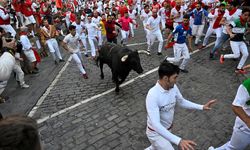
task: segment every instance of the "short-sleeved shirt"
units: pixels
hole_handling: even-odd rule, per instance
[[[71,34],[67,34],[69,35],[66,35],[63,41],[63,42],[67,44],[68,47],[70,52],[72,53],[76,53],[80,51],[80,47],[79,42],[80,39],[78,35],[72,36]]]
[[[182,24],[180,24],[177,26],[176,27],[172,33],[174,36],[174,40],[175,38],[176,43],[181,44],[186,42],[186,38],[188,34],[189,35],[191,36],[192,34],[192,29],[189,27],[186,31],[184,28]]]
[[[152,16],[148,19],[147,24],[148,25],[152,28],[151,32],[155,32],[160,31],[160,28],[161,18],[162,17],[158,16],[155,18]]]
[[[250,88],[250,78],[246,80],[239,86],[237,93],[233,102],[232,105],[236,106],[241,107],[248,116],[250,116],[250,94],[249,96]],[[245,132],[249,134],[250,130],[249,126],[248,128],[245,122],[243,121],[237,116],[236,118],[235,125],[236,127],[240,127],[241,128],[243,132]]]
[[[127,31],[129,31],[129,23],[132,23],[133,22],[131,18],[128,17],[128,18],[123,17],[119,19],[118,21],[120,24],[121,22],[122,30]]]
[[[146,26],[147,22],[150,16],[151,17],[152,16],[152,12],[150,10],[147,14],[143,9],[141,12],[141,16],[140,17],[144,19],[142,21],[144,26]]]
[[[232,33],[236,35],[234,37],[229,40],[233,41],[243,41],[244,39],[244,33],[245,33],[247,28],[248,28],[247,22],[244,24],[241,23],[240,18],[237,19],[235,19],[232,23],[231,21],[230,25],[232,28]]]
[[[91,22],[92,23],[86,23],[85,25],[88,33],[88,37],[91,38],[95,38],[97,35],[97,29],[98,27],[95,23]]]

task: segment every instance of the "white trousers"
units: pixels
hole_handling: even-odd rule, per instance
[[[6,33],[9,32],[11,33],[11,36],[15,37],[16,35],[16,31],[14,29],[11,25],[0,25],[0,27],[2,27],[4,29]]]
[[[134,37],[134,24],[133,23],[129,23],[130,28],[131,36]]]
[[[242,53],[242,56],[239,63],[237,67],[238,69],[242,69],[242,68],[245,63],[247,59],[249,54],[248,55],[248,50],[246,45],[245,42],[241,41],[241,42],[230,41],[231,48],[233,52],[233,54],[230,54],[224,55],[224,58],[238,58],[240,57],[240,53]]]
[[[180,61],[181,57],[182,56],[183,56],[183,60],[180,66],[180,69],[185,69],[185,67],[187,64],[190,58],[189,50],[188,49],[186,43],[181,44],[175,43],[173,47],[174,53],[174,57],[168,57],[167,60],[171,62],[178,63]]]
[[[165,29],[166,27],[166,18],[162,18],[164,19],[161,19],[161,23],[162,29]]]
[[[98,39],[98,46],[101,46],[103,42],[102,33],[101,31],[97,31]]]
[[[144,26],[144,30],[146,34],[146,39],[148,47],[150,47],[150,40],[149,33],[150,31],[145,27]]]
[[[97,44],[97,39],[94,37],[88,37],[89,45],[90,43],[91,52],[91,56],[94,57],[96,56],[96,50],[95,41]]]
[[[147,49],[150,49],[153,44],[156,38],[159,42],[158,49],[158,52],[161,52],[162,51],[163,43],[163,39],[162,34],[160,30],[152,32],[149,32],[150,42],[150,47]]]
[[[88,50],[87,42],[86,37],[80,37],[81,41],[82,42],[85,49],[85,54],[87,54]]]
[[[47,46],[48,45],[50,53],[52,53],[53,59],[56,60],[54,53],[56,53],[57,57],[60,59],[62,59],[61,53],[60,52],[58,43],[55,38],[52,38],[46,41]]]
[[[246,125],[242,124],[242,122],[237,116],[235,123],[231,139],[227,143],[220,147],[215,149],[216,150],[245,150],[248,145],[250,145],[250,127],[249,129]]]
[[[209,27],[206,33],[205,37],[203,41],[203,46],[206,46],[208,43],[208,41],[213,32],[217,33],[216,34],[216,38],[215,45],[218,44],[219,41],[218,40],[221,36],[222,32],[222,28],[221,27],[216,29],[213,29],[212,26],[209,26]]]
[[[82,57],[80,51],[79,52],[71,54],[73,59],[76,63],[77,66],[81,73],[82,74],[86,74],[86,72],[83,67],[83,63],[82,65],[83,62]]]
[[[21,86],[24,84],[25,84],[24,77],[24,72],[22,70],[20,65],[19,64],[15,64],[13,71],[16,73],[16,80],[19,81]]]
[[[129,31],[121,30],[122,39],[121,39],[123,42],[123,44],[127,44],[129,36]]]
[[[147,136],[151,144],[151,146],[144,150],[174,150],[174,149],[170,142],[166,139],[157,133],[158,132],[152,131],[147,128],[146,133]]]
[[[203,33],[204,27],[204,25],[193,25],[192,28],[192,32],[193,36],[197,37],[196,38],[195,41],[195,44],[199,44],[198,43]]]

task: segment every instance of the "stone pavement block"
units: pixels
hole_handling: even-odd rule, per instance
[[[89,139],[88,138],[88,143],[91,145],[95,143],[97,141],[105,137],[104,133],[101,133],[94,136],[90,136],[92,137]]]

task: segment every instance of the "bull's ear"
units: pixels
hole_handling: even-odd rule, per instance
[[[123,62],[125,62],[127,60],[128,56],[129,55],[126,55],[122,57],[121,60]]]

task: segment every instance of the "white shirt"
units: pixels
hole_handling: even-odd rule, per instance
[[[246,88],[241,84],[238,89],[237,93],[233,102],[232,105],[240,107],[242,107],[245,112],[249,117],[250,115],[250,106],[245,104],[249,99],[250,101],[250,97],[248,92]],[[248,132],[250,135],[250,128],[248,128],[246,124],[237,116],[236,119],[236,123],[234,124],[238,127],[239,126],[242,130],[243,132],[248,130]],[[244,128],[247,129],[247,130],[244,130]]]
[[[166,17],[165,8],[164,7],[160,8],[160,10],[158,12],[161,17],[162,20],[166,19]]]
[[[95,23],[91,22],[92,23],[86,23],[85,25],[88,33],[88,37],[91,38],[95,38],[97,35],[97,29],[98,27]]]
[[[170,128],[173,122],[174,115],[174,111],[176,106],[176,104],[184,108],[191,109],[196,109],[201,110],[203,109],[203,105],[199,105],[184,99],[177,86],[175,84],[173,88],[172,88],[168,90],[163,89],[159,83],[157,82],[155,86],[150,89],[147,95],[146,99],[147,121],[147,126],[151,128],[156,132],[171,142],[176,144],[177,146],[181,140],[181,138],[173,134],[169,131],[166,129]]]
[[[141,12],[141,13],[140,17],[143,23],[144,27],[146,26],[148,19],[148,18],[152,16],[152,12],[150,10],[149,13],[146,13],[144,10],[144,8]]]
[[[4,20],[6,20],[10,17],[8,13],[5,14],[3,10],[2,10],[3,9],[6,11],[6,9],[1,6],[0,5],[1,10],[0,8],[0,17]]]
[[[31,6],[33,12],[36,12],[36,8],[38,8],[38,6],[34,1]]]
[[[67,44],[68,47],[70,52],[72,53],[76,53],[80,51],[80,46],[79,41],[80,39],[78,35],[72,36],[71,34],[67,34],[69,35],[66,35],[63,41],[63,42]]]
[[[20,37],[20,41],[22,45],[22,50],[26,51],[30,50],[32,46],[29,39],[28,39],[27,35],[21,35]]]
[[[180,17],[174,19],[174,22],[179,23],[177,22],[182,22],[183,20],[183,15],[184,9],[182,5],[179,11],[180,12],[177,11],[175,7],[171,9],[171,15],[176,16],[178,15],[176,14],[180,13]]]
[[[96,17],[98,18],[92,17],[92,22],[96,24],[98,27],[100,25],[101,17],[100,16]]]
[[[136,12],[137,14],[136,10],[135,11],[134,8],[130,14],[130,9],[128,12],[129,18],[131,18],[133,20],[137,19],[136,18]]]
[[[80,24],[78,24],[75,22],[72,23],[72,26],[73,24],[76,28],[76,35],[77,33],[80,37],[81,38],[86,38],[86,36],[84,32],[83,31],[85,27],[84,23],[81,21]]]
[[[230,16],[229,13],[230,12],[226,9],[223,17],[226,18],[226,24],[229,24],[236,19],[238,19],[242,13],[242,10],[241,9],[237,9],[235,13],[234,14]],[[223,26],[223,33],[227,34],[226,27],[227,26]]]
[[[147,24],[148,25],[153,29],[149,31],[151,32],[155,32],[160,31],[160,29],[161,17],[159,16],[156,17],[158,18],[155,18],[152,16],[148,19]]]

